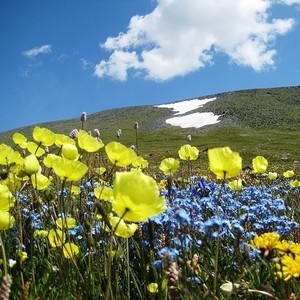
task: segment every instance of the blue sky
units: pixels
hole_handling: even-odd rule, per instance
[[[299,85],[300,73],[300,0],[111,0],[1,0],[0,5],[0,35],[1,39],[0,72],[0,91],[1,107],[0,132],[32,124],[80,117],[83,110],[89,114],[103,110],[120,107],[158,104],[230,91],[257,88],[263,88]]]

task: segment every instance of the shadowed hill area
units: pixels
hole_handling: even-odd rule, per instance
[[[167,156],[178,157],[177,152],[180,146],[186,143],[187,134],[192,134],[192,145],[198,147],[201,152],[198,163],[200,170],[207,169],[207,160],[206,149],[211,147],[228,146],[239,152],[243,158],[243,165],[250,165],[252,158],[259,154],[265,156],[269,162],[270,169],[288,169],[300,170],[300,86],[278,88],[244,90],[199,97],[199,99],[217,97],[217,99],[202,106],[192,112],[212,112],[219,116],[219,123],[198,128],[182,128],[166,124],[166,120],[175,114],[170,108],[160,108],[153,106],[144,106],[128,107],[97,112],[87,116],[87,122],[83,124],[86,131],[91,131],[96,128],[100,131],[102,140],[105,144],[116,139],[116,130],[122,129],[121,142],[128,146],[135,143],[134,123],[139,122],[138,141],[139,153],[156,164],[163,158]],[[36,124],[42,127],[46,127],[57,133],[63,133],[68,135],[73,128],[81,129],[82,124],[79,118],[48,123]],[[23,133],[30,141],[34,125],[0,133],[0,143],[11,143],[11,138],[14,132],[18,131]]]

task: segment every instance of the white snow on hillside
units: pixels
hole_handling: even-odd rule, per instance
[[[167,108],[171,109],[175,112],[174,117],[167,119],[165,123],[175,126],[179,126],[182,128],[188,128],[192,127],[199,128],[204,126],[218,123],[221,120],[218,120],[219,116],[215,115],[211,112],[207,112],[199,113],[199,112],[188,114],[187,113],[192,111],[200,107],[209,102],[216,100],[216,96],[212,98],[202,99],[195,99],[172,103],[167,104],[157,105],[154,107],[163,108]]]

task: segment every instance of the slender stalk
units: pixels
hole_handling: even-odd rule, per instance
[[[4,246],[2,239],[2,232],[0,232],[0,243],[2,255],[3,261],[4,275],[7,275],[8,274],[7,267],[7,261],[6,254]]]

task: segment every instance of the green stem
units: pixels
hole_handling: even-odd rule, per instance
[[[7,262],[5,249],[2,239],[2,232],[0,232],[0,242],[2,255],[3,261],[4,275],[7,275],[8,274],[7,267]]]

